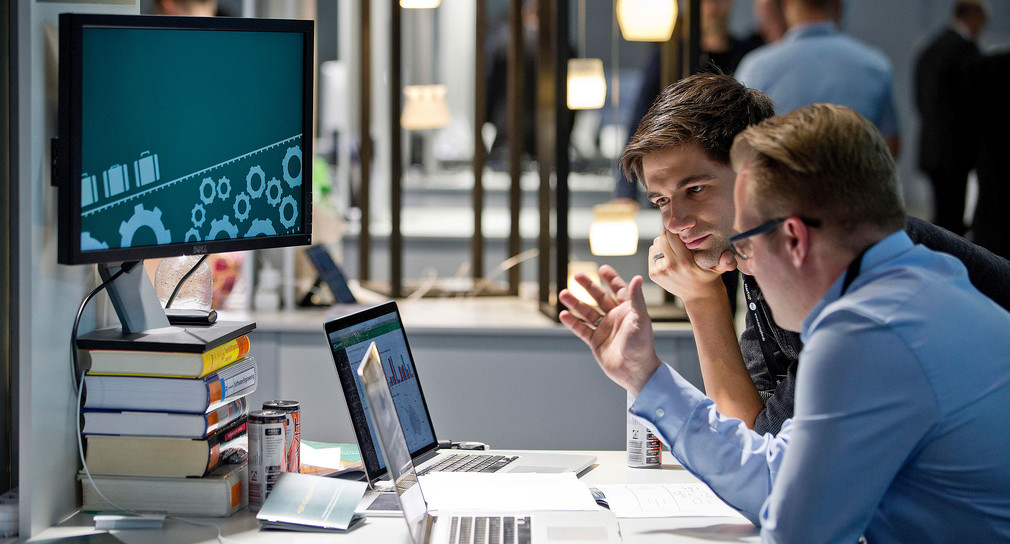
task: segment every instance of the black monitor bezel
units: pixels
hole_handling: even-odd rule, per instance
[[[248,250],[311,244],[313,112],[314,64],[314,22],[310,20],[292,20],[245,18],[87,14],[65,13],[59,16],[59,100],[58,137],[52,148],[53,184],[58,185],[58,263],[66,264],[114,263],[186,255]],[[148,29],[211,30],[299,33],[303,36],[302,59],[303,74],[302,143],[302,171],[304,181],[302,195],[301,233],[221,240],[81,251],[80,183],[73,182],[81,177],[82,163],[80,145],[82,130],[81,74],[83,29],[95,27]]]

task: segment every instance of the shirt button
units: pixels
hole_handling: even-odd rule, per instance
[[[658,418],[662,418],[665,414],[665,411],[661,408],[657,408],[659,409],[656,409],[655,413]]]

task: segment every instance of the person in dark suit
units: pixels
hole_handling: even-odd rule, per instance
[[[976,41],[987,20],[986,6],[979,0],[958,0],[955,4],[951,24],[928,44],[917,59],[915,66],[915,94],[916,104],[921,120],[918,161],[920,169],[930,178],[934,197],[934,223],[962,236],[967,231],[963,221],[967,177],[974,165],[978,144],[969,110],[971,100],[968,95],[968,68],[981,57]]]
[[[1010,124],[1010,103],[1006,98],[1006,92],[1010,85],[1010,51],[981,58],[972,68],[972,86],[977,90],[972,101],[978,125],[979,149],[976,166],[979,186],[979,197],[972,226],[973,242],[1001,256],[1010,258],[1010,220],[1007,215],[1007,206],[1010,201],[1010,178],[1006,172],[1005,155],[1010,146],[1010,133],[1007,129]]]

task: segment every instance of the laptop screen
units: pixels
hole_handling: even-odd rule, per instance
[[[357,374],[357,370],[371,342],[375,342],[382,365],[411,455],[415,456],[437,448],[437,441],[400,318],[395,302],[389,302],[328,322],[325,328],[362,456],[370,479],[385,472],[386,462],[382,455],[369,404]]]

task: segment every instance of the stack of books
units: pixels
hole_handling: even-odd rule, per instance
[[[122,508],[180,515],[227,516],[246,505],[247,398],[257,387],[256,361],[248,355],[250,344],[247,333],[256,326],[252,323],[219,322],[210,326],[192,327],[176,332],[124,335],[116,329],[99,330],[79,338],[78,346],[89,369],[84,381],[82,431],[85,441],[85,461],[92,477],[90,481],[82,469],[83,510],[92,512],[113,509],[98,492]]]

